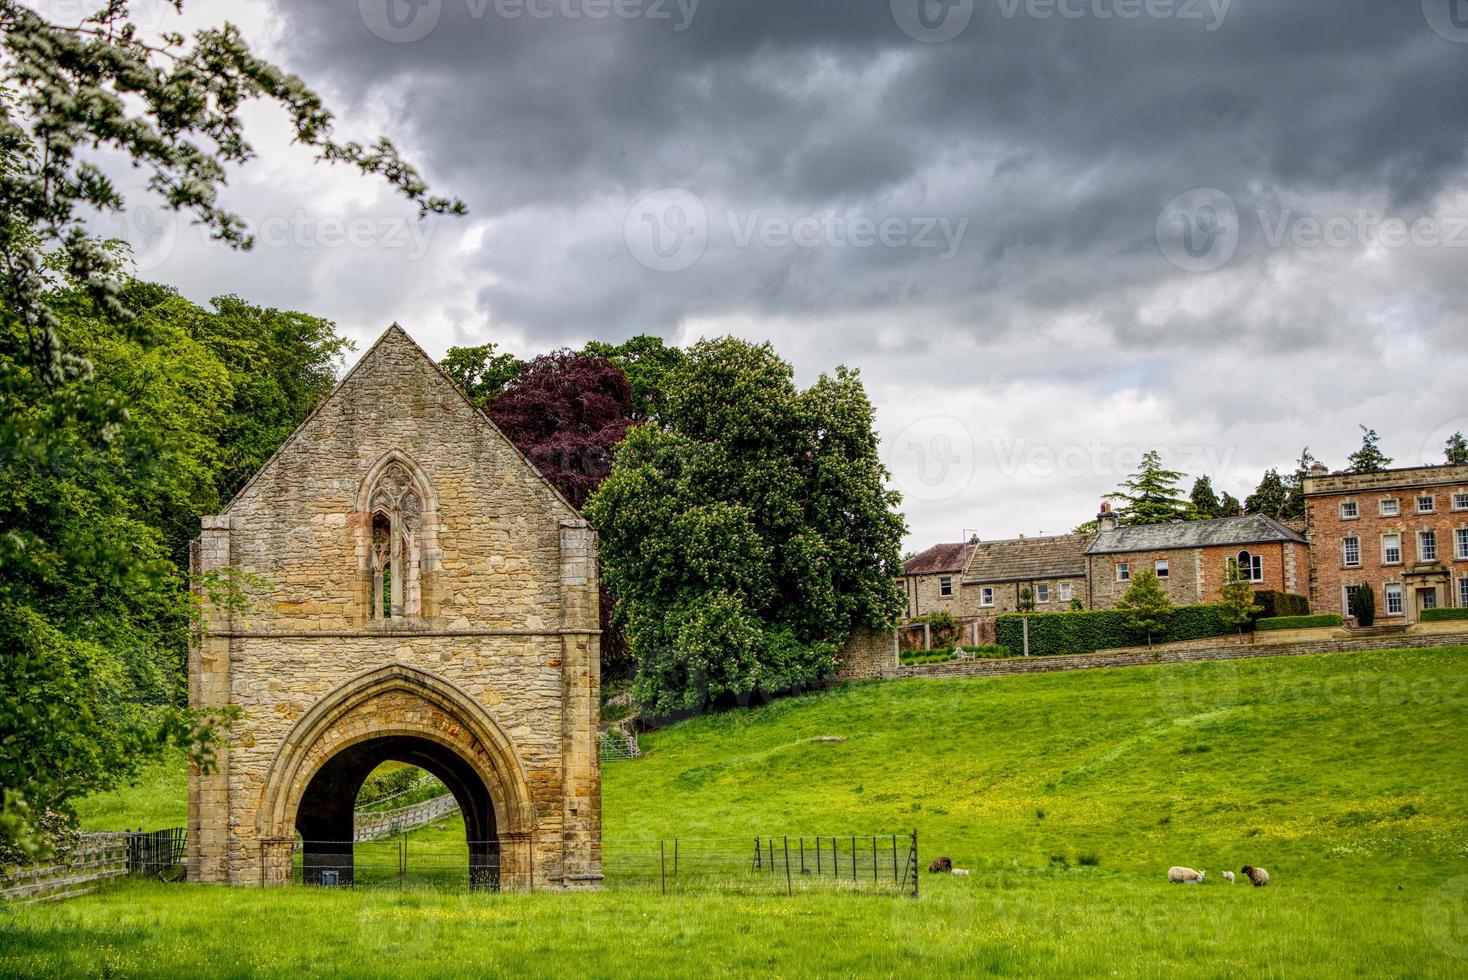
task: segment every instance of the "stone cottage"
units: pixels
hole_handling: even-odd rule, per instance
[[[1120,526],[1116,514],[1105,505],[1098,516],[1099,530],[1085,551],[1087,566],[1087,609],[1111,609],[1128,589],[1133,575],[1144,568],[1155,570],[1170,600],[1178,606],[1217,602],[1230,562],[1235,562],[1257,588],[1304,594],[1309,582],[1309,547],[1303,534],[1264,515],[1134,526]]]
[[[460,803],[469,846],[468,880],[483,886],[590,887],[600,882],[599,649],[595,536],[578,514],[404,332],[394,325],[362,358],[330,396],[219,515],[206,518],[193,555],[196,589],[207,599],[211,577],[231,576],[254,594],[252,610],[205,603],[208,631],[189,654],[189,697],[193,708],[238,708],[215,772],[190,774],[188,876],[195,881],[258,885],[287,881],[293,873],[351,881],[354,797],[366,776],[385,760],[415,764],[442,779]],[[292,850],[299,839],[301,870],[292,872]]]

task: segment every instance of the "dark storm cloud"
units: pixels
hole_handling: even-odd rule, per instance
[[[1076,524],[1116,482],[1118,449],[1233,452],[1210,470],[1219,486],[1245,494],[1264,465],[1287,466],[1306,442],[1338,461],[1356,437],[1356,421],[1376,422],[1399,456],[1417,450],[1427,428],[1466,413],[1451,385],[1404,385],[1401,379],[1468,365],[1468,238],[1458,248],[1434,222],[1468,217],[1467,31],[1457,31],[1438,0],[954,0],[942,2],[872,0],[268,0],[277,12],[276,55],[326,93],[354,138],[390,132],[440,190],[466,199],[472,217],[439,228],[426,258],[315,248],[278,250],[248,263],[298,305],[335,316],[367,340],[389,317],[424,324],[430,349],[494,338],[523,352],[652,330],[683,341],[714,330],[773,340],[805,380],[841,361],[863,369],[919,544],[973,520],[979,488],[987,536]],[[900,447],[951,435],[972,447],[963,483],[921,486]],[[671,264],[634,237],[649,216],[658,232],[688,232],[687,213],[706,219],[692,254]],[[1031,451],[1077,455],[1103,461],[1081,477],[1015,462]],[[853,224],[899,220],[898,244],[863,243]],[[1426,241],[1380,247],[1371,236],[1386,216]],[[952,40],[926,44],[907,34],[954,26],[943,11],[972,14]],[[914,246],[924,222],[947,222],[953,248]],[[252,210],[284,209],[275,185],[248,190]],[[1238,216],[1233,238],[1201,221],[1212,213]],[[1320,244],[1321,227],[1344,221],[1341,243]],[[222,263],[206,280],[221,292],[234,267]],[[650,216],[636,210],[650,192],[661,203]]]

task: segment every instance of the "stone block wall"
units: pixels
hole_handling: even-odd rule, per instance
[[[191,876],[198,880],[260,883],[262,847],[292,832],[290,816],[312,769],[350,741],[399,735],[426,739],[480,766],[494,787],[504,852],[540,885],[584,886],[599,881],[600,789],[596,728],[600,686],[595,533],[406,336],[394,327],[219,517],[206,518],[195,552],[195,571],[230,569],[267,582],[245,614],[209,611],[209,633],[190,653],[190,700],[197,708],[235,706],[243,711],[214,774],[190,779]],[[364,486],[387,459],[400,462],[422,486],[422,526],[415,528],[412,588],[422,591],[412,615],[375,616],[369,559],[373,514],[363,510]],[[394,680],[371,701],[332,700],[363,676],[386,669]],[[320,747],[296,745],[308,726]],[[281,777],[302,783],[275,787]]]

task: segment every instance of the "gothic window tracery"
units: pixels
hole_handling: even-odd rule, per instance
[[[423,530],[423,503],[412,475],[402,463],[394,462],[382,471],[368,498],[372,516],[370,562],[373,592],[371,618],[377,620],[417,616],[421,614],[420,582],[421,578],[421,553],[420,542]]]

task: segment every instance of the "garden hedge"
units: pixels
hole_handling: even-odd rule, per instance
[[[1434,622],[1460,620],[1468,620],[1468,608],[1436,608],[1423,610],[1420,616],[1421,622]]]
[[[1260,590],[1255,593],[1255,602],[1263,608],[1256,618],[1261,619],[1310,615],[1309,601],[1305,596],[1276,590]]]
[[[1330,613],[1317,615],[1276,617],[1258,620],[1255,625],[1257,631],[1272,631],[1344,626],[1344,618],[1338,614]]]
[[[1016,652],[1023,651],[1023,619],[1030,620],[1030,654],[1038,656],[1084,653],[1113,648],[1139,645],[1147,642],[1146,635],[1132,628],[1127,614],[1120,611],[1041,613],[1024,616],[1013,614],[998,616],[996,626],[996,637],[999,643]],[[1238,629],[1224,620],[1220,607],[1212,605],[1178,607],[1169,618],[1166,630],[1152,636],[1154,644],[1235,635]]]

